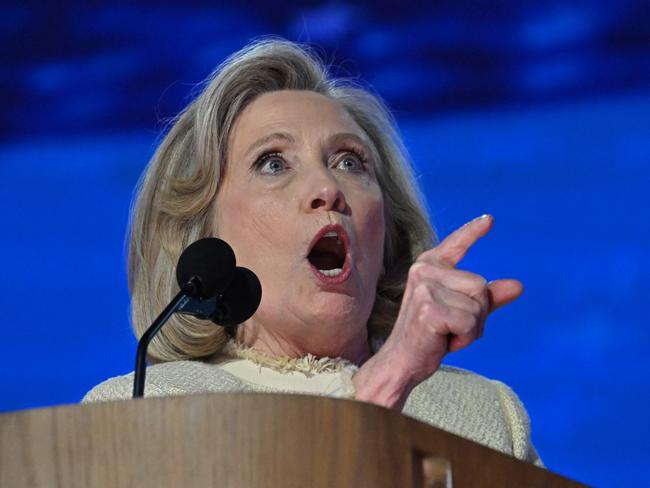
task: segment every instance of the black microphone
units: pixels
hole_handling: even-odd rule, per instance
[[[143,397],[146,369],[146,351],[151,340],[173,313],[199,303],[205,307],[211,299],[217,306],[222,302],[217,299],[217,295],[225,295],[233,281],[233,290],[257,292],[250,275],[256,276],[248,270],[235,274],[236,262],[233,250],[225,241],[215,238],[205,238],[197,241],[186,248],[180,256],[176,271],[177,279],[180,289],[178,293],[142,336],[138,343],[134,381],[133,397]],[[249,317],[256,311],[261,295],[261,287],[256,277],[255,279],[259,288],[257,302],[253,307],[243,298],[228,295],[231,305],[223,308],[229,317],[239,317],[251,310]],[[206,318],[210,317],[221,309],[215,308]],[[218,317],[226,316],[221,311]]]
[[[216,324],[231,330],[235,326],[244,322],[255,313],[261,301],[262,289],[258,277],[250,270],[243,267],[237,267],[229,286],[222,294],[206,299],[199,297],[193,297],[177,310],[178,313],[188,314],[200,319],[212,321]]]
[[[242,323],[250,318],[256,311],[261,301],[262,293],[261,283],[255,274],[249,269],[242,267],[237,267],[232,280],[229,286],[220,297],[220,302],[218,307],[210,317],[211,320],[217,324],[226,327],[231,327]]]
[[[236,265],[235,255],[229,244],[219,238],[204,238],[194,242],[185,249],[179,259],[176,270],[177,283],[181,289],[188,283],[192,283],[197,289],[188,295],[196,297],[209,298],[223,292],[229,286],[234,274]]]

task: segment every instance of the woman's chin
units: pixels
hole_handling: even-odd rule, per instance
[[[309,305],[308,311],[318,317],[319,321],[326,323],[357,321],[364,315],[359,302],[356,298],[343,293],[322,292],[317,295]]]

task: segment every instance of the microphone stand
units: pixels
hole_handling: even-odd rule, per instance
[[[157,333],[167,321],[173,313],[185,306],[192,296],[197,295],[200,289],[200,281],[193,277],[184,285],[179,292],[156,319],[151,326],[147,329],[138,342],[134,377],[133,398],[143,397],[146,372],[146,352],[150,342]]]

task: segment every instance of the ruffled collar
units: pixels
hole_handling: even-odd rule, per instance
[[[273,356],[251,348],[231,339],[226,345],[223,350],[223,354],[230,357],[249,360],[257,364],[261,367],[265,367],[282,373],[299,372],[309,376],[324,373],[336,373],[350,367],[357,368],[352,362],[342,358],[331,358],[327,357],[319,358],[309,353],[305,356],[297,358],[285,356]]]

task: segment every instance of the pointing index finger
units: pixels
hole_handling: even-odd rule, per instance
[[[478,239],[487,234],[491,228],[494,220],[492,215],[486,214],[472,220],[450,234],[437,246],[432,251],[437,259],[446,263],[454,267],[464,258],[470,247],[474,245]]]

